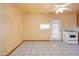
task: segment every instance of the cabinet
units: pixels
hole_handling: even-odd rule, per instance
[[[77,14],[77,27],[79,27],[79,14]],[[78,33],[78,44],[79,42],[79,31]]]

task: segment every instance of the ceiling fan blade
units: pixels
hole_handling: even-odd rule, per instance
[[[55,6],[58,7],[60,6],[56,4]]]
[[[60,6],[65,7],[71,4],[72,3],[67,3],[63,5]]]
[[[71,10],[73,9],[65,8],[61,8],[64,10]]]
[[[49,12],[51,12],[57,10],[57,8],[56,8],[49,10]]]

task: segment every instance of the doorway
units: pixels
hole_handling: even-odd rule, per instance
[[[51,23],[51,40],[61,40],[61,23],[59,18],[54,18]]]

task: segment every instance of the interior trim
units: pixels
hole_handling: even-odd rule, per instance
[[[14,49],[16,49],[23,43],[24,43],[25,40],[24,40],[19,44],[10,52],[5,56],[7,56],[11,55],[12,52],[16,50]]]

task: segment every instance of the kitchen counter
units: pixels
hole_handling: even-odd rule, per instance
[[[75,27],[77,28],[64,28],[64,31],[67,32],[79,32],[79,28]]]

